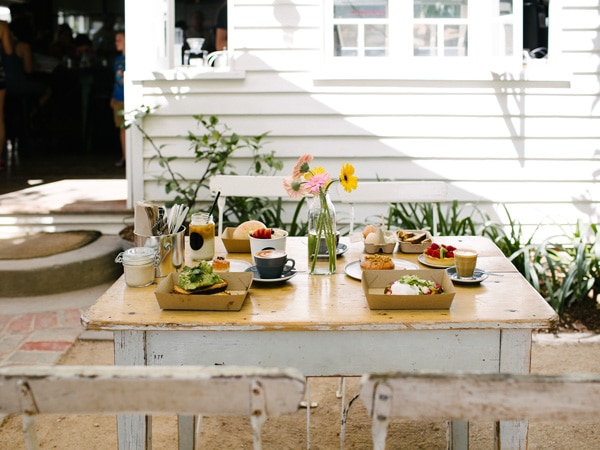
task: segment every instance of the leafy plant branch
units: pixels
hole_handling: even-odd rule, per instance
[[[190,213],[194,211],[201,189],[209,189],[209,179],[216,174],[237,175],[231,162],[232,155],[241,150],[250,150],[252,161],[247,175],[271,175],[283,168],[283,163],[275,157],[275,151],[262,153],[263,142],[268,133],[250,137],[241,136],[234,132],[226,125],[220,122],[218,117],[214,116],[193,115],[198,127],[201,131],[198,135],[190,130],[185,138],[190,144],[190,149],[194,155],[194,161],[198,167],[203,167],[199,178],[189,179],[174,169],[172,164],[178,157],[165,155],[163,151],[164,145],[158,146],[143,128],[140,123],[140,119],[151,112],[152,108],[143,106],[126,115],[134,118],[126,121],[126,127],[135,126],[145,139],[152,147],[155,153],[149,160],[156,160],[164,172],[156,178],[163,183],[167,194],[174,194],[174,198],[168,204],[182,204],[189,207]],[[260,207],[264,207],[268,201],[264,198]]]

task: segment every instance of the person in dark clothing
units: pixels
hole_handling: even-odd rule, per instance
[[[124,83],[125,61],[125,35],[124,31],[117,31],[115,35],[115,49],[122,53],[115,58],[114,67],[114,74],[115,74],[112,97],[111,96],[110,105],[113,111],[115,126],[119,128],[122,156],[120,160],[115,163],[115,166],[122,167],[125,165],[126,156],[125,143],[125,130],[123,126],[124,120],[123,114],[124,106]]]
[[[216,50],[220,51],[227,47],[228,40],[227,25],[227,5],[225,4],[219,11],[217,16],[215,36]]]
[[[6,86],[5,70],[3,65],[5,57],[5,55],[11,55],[13,52],[12,42],[10,38],[10,31],[8,25],[5,21],[0,21],[0,42],[2,51],[0,55],[0,171],[4,166],[2,159],[1,160],[3,152],[6,138],[6,131],[4,109],[4,105],[7,91]]]

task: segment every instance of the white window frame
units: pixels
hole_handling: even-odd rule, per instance
[[[522,48],[522,1],[513,0],[513,15],[496,17],[497,23],[513,21],[513,45],[512,54],[508,56],[498,56],[490,55],[490,51],[497,51],[497,46],[501,37],[493,34],[491,30],[498,33],[498,27],[492,27],[490,8],[499,9],[499,0],[468,0],[469,19],[452,19],[452,23],[462,22],[468,24],[469,42],[468,56],[413,56],[413,2],[408,0],[388,0],[388,19],[376,19],[372,22],[389,23],[388,34],[388,56],[350,56],[338,57],[334,56],[333,19],[333,0],[324,0],[323,5],[323,57],[321,71],[317,78],[368,79],[402,79],[407,78],[430,79],[439,79],[442,73],[444,78],[455,79],[489,79],[491,73],[516,74],[521,72],[523,63]]]

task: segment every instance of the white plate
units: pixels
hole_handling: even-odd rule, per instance
[[[419,262],[426,266],[433,268],[441,268],[446,269],[450,266],[447,265],[433,264],[425,260],[425,256],[422,254],[420,254],[417,259],[418,259]],[[454,265],[453,265],[449,267],[454,267]]]
[[[345,273],[350,277],[361,281],[362,275],[362,270],[360,266],[360,261],[353,261],[345,266]],[[392,259],[395,266],[395,270],[418,269],[417,265],[411,262],[405,260],[397,259]]]
[[[229,272],[243,272],[245,271],[252,266],[252,264],[248,262],[241,260],[230,259],[230,267]]]
[[[338,257],[342,255],[348,250],[348,246],[347,245],[342,243],[338,243],[336,250],[336,256]],[[325,257],[328,256],[328,253],[323,253],[325,254],[320,254],[317,256],[321,257]]]
[[[246,272],[252,272],[253,276],[253,281],[267,283],[274,283],[286,281],[294,277],[297,273],[296,269],[293,269],[289,272],[279,278],[269,279],[265,279],[261,278],[260,274],[255,266],[251,266],[244,271]]]
[[[451,267],[446,269],[446,271],[452,281],[458,283],[463,284],[478,284],[488,278],[488,274],[486,271],[476,268],[474,272],[473,279],[459,279],[456,271],[456,267]]]

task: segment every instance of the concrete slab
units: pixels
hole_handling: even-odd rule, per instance
[[[92,287],[110,281],[116,280],[123,272],[122,265],[115,263],[115,258],[122,249],[121,243],[116,236],[101,236],[99,239],[79,249],[54,255],[49,257],[18,260],[0,260],[0,297],[16,297],[39,296]]]
[[[70,179],[34,186],[29,188],[0,195],[0,215],[21,214],[45,214],[61,212],[72,212],[87,213],[100,211],[117,213],[130,212],[131,210],[126,207],[127,191],[127,181],[111,179]]]

